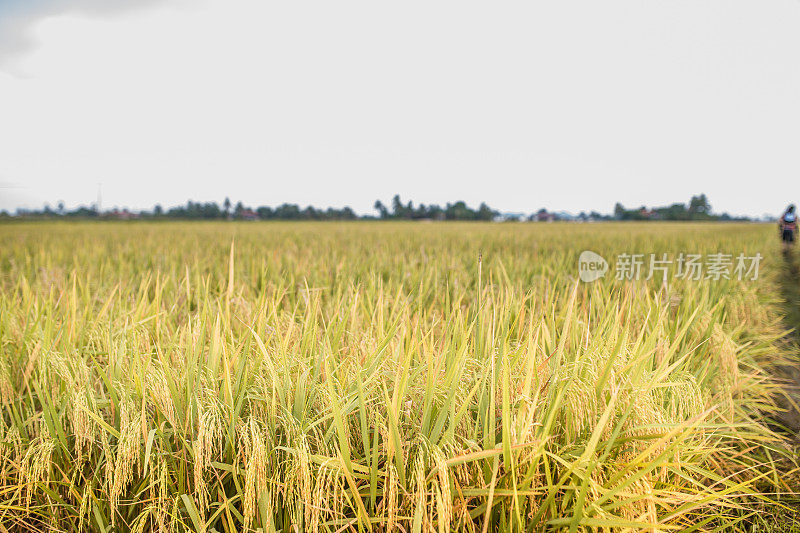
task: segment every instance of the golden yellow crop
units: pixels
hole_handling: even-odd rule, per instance
[[[782,390],[773,375],[792,355],[780,314],[778,277],[783,265],[772,225],[729,224],[215,223],[7,223],[0,231],[0,530],[179,531],[469,531],[743,529],[754,521],[753,511],[783,514],[796,487],[795,456],[786,437],[772,424]],[[588,249],[611,259],[621,253],[763,254],[758,279],[617,281],[613,271],[592,284],[578,281],[578,255]]]

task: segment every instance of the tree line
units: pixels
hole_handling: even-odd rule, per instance
[[[749,217],[735,217],[726,213],[714,214],[709,201],[705,193],[700,195],[692,196],[688,204],[676,203],[662,207],[656,207],[649,209],[644,206],[634,209],[627,209],[620,202],[615,205],[613,218],[617,220],[655,220],[678,221],[700,221],[705,220],[734,221],[747,221]]]
[[[492,220],[498,216],[499,212],[489,207],[485,202],[481,203],[477,209],[472,209],[463,201],[458,201],[454,203],[447,203],[445,207],[434,204],[430,205],[420,204],[416,207],[411,200],[405,205],[399,195],[395,195],[392,200],[391,211],[378,199],[373,206],[381,219],[434,220],[472,220],[487,221]]]
[[[394,195],[390,210],[379,200],[374,203],[376,215],[359,216],[351,207],[321,209],[310,206],[302,207],[297,204],[285,203],[275,207],[268,206],[250,207],[239,201],[234,205],[227,197],[221,205],[216,202],[197,202],[189,200],[186,204],[165,209],[159,203],[151,210],[133,211],[115,208],[101,211],[94,205],[89,207],[81,206],[71,210],[65,209],[63,202],[59,202],[55,210],[46,204],[42,210],[17,209],[16,217],[35,218],[86,218],[119,219],[141,218],[150,219],[221,220],[355,220],[359,219],[456,220],[492,220],[500,213],[482,202],[477,209],[470,208],[464,201],[449,202],[445,206],[420,204],[415,206],[412,200],[404,204],[399,195]],[[9,213],[2,211],[0,217],[12,217]]]
[[[61,201],[53,208],[46,204],[41,210],[17,209],[14,215],[0,210],[0,219],[20,218],[54,219],[61,218],[84,219],[156,219],[199,220],[356,220],[360,219],[405,220],[441,220],[466,221],[517,220],[540,221],[570,220],[587,221],[626,220],[750,220],[746,217],[733,217],[727,214],[714,214],[705,193],[691,198],[688,204],[676,203],[664,207],[627,209],[620,202],[615,205],[613,215],[601,214],[595,211],[573,215],[566,213],[552,213],[543,208],[527,216],[516,214],[502,214],[482,201],[477,208],[472,208],[463,201],[450,202],[444,205],[404,202],[399,195],[395,195],[388,206],[378,199],[374,204],[375,214],[359,215],[350,207],[321,209],[310,206],[302,207],[297,204],[284,203],[276,207],[267,206],[251,207],[240,201],[234,204],[227,197],[222,203],[189,201],[184,205],[164,209],[159,203],[151,210],[132,211],[118,208],[99,210],[96,205],[78,207],[69,211]]]

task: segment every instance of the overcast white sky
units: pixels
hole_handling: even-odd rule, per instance
[[[92,203],[102,182],[103,205],[137,208],[230,198],[253,206],[289,202],[322,207],[348,205],[365,214],[377,198],[387,203],[395,192],[418,203],[485,202],[503,211],[531,212],[540,208],[610,212],[617,200],[628,206],[668,204],[705,191],[716,211],[755,215],[778,213],[788,201],[800,201],[800,3],[796,0],[566,0],[509,2],[184,0],[0,0],[0,210],[65,201],[68,207]]]

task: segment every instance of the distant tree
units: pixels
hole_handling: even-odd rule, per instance
[[[385,219],[389,217],[389,213],[388,210],[380,200],[376,200],[376,201],[373,207],[378,212],[381,219]]]
[[[448,203],[445,209],[445,218],[448,220],[469,220],[475,218],[471,215],[475,214],[468,207],[464,201],[458,201],[453,204]]]
[[[614,210],[614,217],[619,220],[668,220],[675,221],[698,220],[716,220],[722,217],[719,215],[713,215],[711,211],[711,206],[705,194],[701,194],[692,197],[688,205],[676,203],[663,207],[656,207],[648,210],[644,205],[637,209],[629,210],[625,208],[619,203],[616,204]]]
[[[665,220],[689,220],[690,216],[689,212],[687,210],[685,205],[680,203],[675,203],[667,207],[657,208],[653,210],[658,216],[658,218]]]
[[[295,204],[291,204],[285,203],[278,207],[274,211],[274,217],[280,219],[286,219],[291,220],[300,218],[300,208]]]
[[[498,214],[497,212],[492,210],[486,203],[481,203],[478,210],[476,214],[476,219],[486,221],[493,220]]]
[[[692,196],[689,205],[689,212],[694,215],[707,215],[711,213],[711,207],[705,194],[701,194],[697,196]]]
[[[412,200],[404,204],[399,194],[392,197],[391,211],[378,199],[373,206],[380,218],[407,219],[420,220],[424,219],[441,220],[493,220],[499,213],[490,208],[484,201],[477,210],[472,209],[463,201],[459,201],[452,204],[447,204],[445,208],[435,204],[426,205],[422,203],[415,205]]]
[[[312,206],[301,208],[295,204],[285,203],[277,207],[260,206],[254,212],[240,201],[233,207],[230,198],[226,197],[222,207],[214,202],[197,202],[190,200],[184,205],[165,209],[159,204],[155,205],[152,211],[139,211],[139,216],[193,220],[197,219],[244,218],[257,217],[264,220],[274,219],[297,220],[337,220],[374,219],[371,215],[359,216],[349,207],[336,208],[330,207],[322,209]],[[448,203],[443,207],[435,204],[416,204],[412,201],[403,202],[399,194],[392,197],[391,210],[380,200],[375,200],[374,207],[381,219],[432,220],[460,220],[485,221],[495,219],[499,213],[483,202],[476,209],[469,206],[463,201]],[[617,219],[628,220],[658,219],[665,220],[743,220],[726,214],[716,215],[711,213],[711,207],[705,193],[693,197],[688,205],[678,203],[662,207],[633,209],[629,210],[619,203],[615,204],[614,215]],[[58,201],[56,210],[45,204],[40,210],[16,209],[16,217],[45,217],[57,214],[67,217],[97,217],[96,205],[80,206],[72,210],[66,210],[63,201]],[[555,220],[558,216],[543,209],[529,216],[528,220]],[[612,217],[593,211],[588,215],[583,211],[577,218],[582,219],[607,220]]]
[[[401,201],[399,194],[396,194],[392,200],[392,210],[394,218],[404,218],[405,208]]]
[[[97,217],[98,213],[94,204],[90,207],[80,206],[73,211],[67,213],[67,216],[79,217],[82,218]]]

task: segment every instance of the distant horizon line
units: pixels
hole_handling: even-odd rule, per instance
[[[262,205],[255,207],[247,206],[240,200],[232,202],[228,196],[221,204],[215,200],[205,201],[195,201],[189,198],[185,203],[166,206],[156,202],[152,208],[134,208],[114,206],[103,209],[99,190],[98,201],[88,204],[80,204],[70,210],[62,200],[53,205],[46,201],[40,209],[17,207],[12,211],[6,209],[0,210],[0,214],[5,218],[23,218],[46,217],[122,218],[251,219],[322,219],[343,220],[368,219],[457,220],[677,220],[715,220],[768,221],[778,219],[774,215],[766,213],[759,216],[745,215],[731,215],[726,212],[714,213],[705,194],[694,195],[688,203],[674,202],[668,205],[649,207],[645,205],[628,209],[617,201],[612,212],[602,212],[595,209],[576,212],[565,209],[549,209],[542,207],[535,211],[499,210],[489,207],[486,202],[481,202],[475,210],[463,200],[449,201],[443,207],[437,203],[426,204],[403,201],[399,194],[394,195],[390,204],[391,210],[380,200],[376,200],[371,211],[358,213],[351,206],[318,208],[310,203],[304,207],[298,203],[284,202],[275,206]]]

